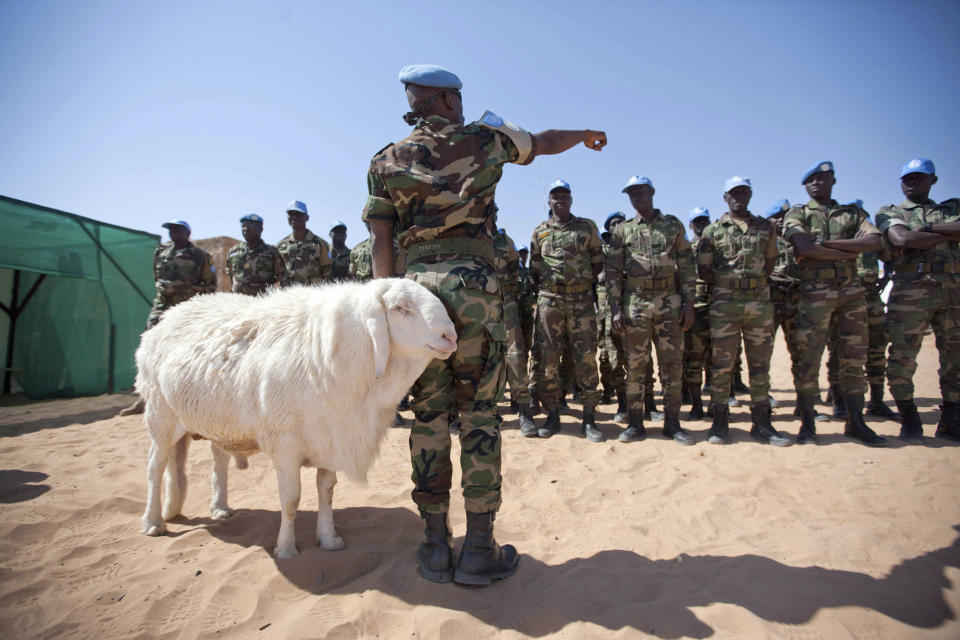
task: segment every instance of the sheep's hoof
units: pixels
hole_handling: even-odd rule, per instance
[[[231,509],[224,507],[215,507],[211,509],[211,516],[214,521],[220,521],[225,520],[233,516],[235,512]]]
[[[166,527],[165,523],[161,522],[160,523],[156,523],[145,525],[142,531],[145,535],[149,536],[154,537],[162,535],[166,532]]]
[[[337,536],[332,536],[329,540],[325,541],[321,539],[317,539],[317,545],[328,551],[333,551],[342,550],[347,547],[341,537]]]
[[[296,557],[299,554],[295,547],[286,548],[282,548],[279,546],[277,546],[274,551],[274,556],[278,559],[288,559]]]

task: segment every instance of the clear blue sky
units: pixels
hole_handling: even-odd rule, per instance
[[[574,213],[601,222],[610,211],[630,208],[620,189],[630,175],[645,174],[655,182],[657,207],[682,216],[697,204],[722,214],[722,182],[734,173],[752,177],[756,214],[778,198],[806,201],[799,177],[810,164],[827,158],[837,163],[837,200],[864,199],[868,211],[901,199],[898,177],[901,164],[917,155],[934,159],[940,179],[934,198],[960,197],[960,2],[779,2],[354,2],[124,2],[0,0],[0,194],[155,233],[171,217],[189,220],[196,238],[239,234],[239,216],[254,211],[266,217],[264,239],[274,243],[288,233],[283,206],[293,198],[308,202],[311,228],[325,235],[334,219],[349,224],[349,246],[365,237],[359,216],[366,196],[365,174],[373,153],[410,132],[399,116],[408,108],[396,73],[407,63],[428,62],[445,65],[462,77],[466,118],[475,120],[486,108],[533,132],[549,128],[594,128],[606,130],[610,145],[599,154],[579,146],[563,155],[539,158],[528,167],[507,166],[498,190],[501,223],[521,245],[546,213],[545,184],[560,176],[573,184]]]

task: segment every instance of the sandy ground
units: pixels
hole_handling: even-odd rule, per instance
[[[579,405],[564,420],[564,433],[545,441],[521,438],[514,415],[504,422],[504,504],[497,521],[497,539],[515,544],[522,554],[519,572],[507,581],[480,589],[430,583],[419,577],[413,554],[423,529],[411,501],[406,429],[391,429],[365,487],[341,480],[334,497],[335,519],[348,549],[329,553],[313,545],[316,501],[311,470],[303,470],[304,494],[296,529],[300,556],[279,562],[271,556],[279,523],[277,488],[268,458],[255,455],[248,470],[231,469],[230,496],[237,515],[221,523],[209,519],[209,447],[194,442],[188,467],[191,486],[184,511],[164,537],[148,538],[138,532],[144,506],[147,436],[140,417],[114,417],[130,396],[116,395],[0,407],[0,630],[3,638],[248,637],[408,638],[643,637],[672,638],[959,638],[960,597],[960,448],[930,436],[923,445],[870,449],[844,439],[841,422],[820,423],[821,446],[776,449],[755,444],[748,436],[749,408],[732,409],[733,444],[722,448],[703,442],[709,422],[687,422],[699,443],[683,448],[660,437],[658,428],[644,443],[619,444],[610,405],[598,412],[609,441],[591,445],[578,437]],[[937,354],[929,336],[919,359],[918,396],[927,435],[932,436],[938,415]],[[777,427],[796,434],[788,357],[778,341],[773,378],[776,398],[785,401],[774,417]],[[450,512],[457,545],[462,543],[465,519],[458,490]],[[874,419],[869,422],[883,435],[896,435],[899,425]]]

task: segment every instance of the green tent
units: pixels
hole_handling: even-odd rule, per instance
[[[135,377],[134,355],[153,297],[152,255],[159,242],[160,236],[97,221],[54,209],[0,196],[0,311],[0,362],[4,362],[3,393],[22,389],[29,398],[94,395],[130,387]]]

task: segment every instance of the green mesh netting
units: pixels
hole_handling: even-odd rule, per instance
[[[31,398],[94,395],[130,387],[135,377],[134,355],[153,297],[152,255],[160,240],[159,236],[0,196],[0,305],[0,361],[4,366],[4,393],[21,389]]]

